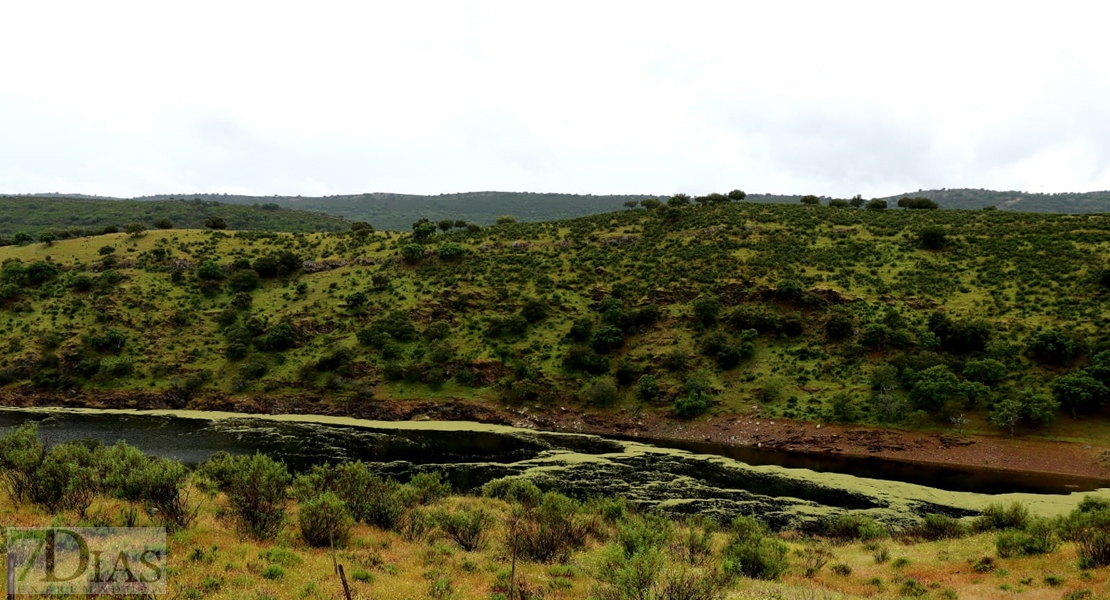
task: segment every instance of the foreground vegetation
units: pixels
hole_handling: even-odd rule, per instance
[[[342,234],[153,230],[0,248],[0,385],[12,391],[139,392],[163,396],[169,406],[203,406],[204,398],[224,394],[310,397],[352,409],[383,398],[465,398],[556,406],[568,403],[658,411],[689,419],[707,412],[999,430],[1011,434],[1049,427],[1058,418],[1098,419],[1110,395],[1108,317],[1110,217],[731,204],[686,205],[684,201],[569,221],[523,224],[507,221],[488,228],[452,221],[415,223],[411,233],[378,232],[359,224]]]
[[[1008,597],[1018,593],[1078,599],[1100,597],[1108,592],[1106,567],[1110,565],[1110,498],[1091,495],[1071,514],[1053,519],[1037,518],[1020,505],[988,507],[981,516],[961,521],[935,514],[901,531],[850,513],[801,530],[771,531],[752,517],[739,517],[726,524],[698,517],[680,521],[637,509],[621,498],[572,498],[539,489],[527,479],[498,479],[467,495],[456,494],[434,473],[420,473],[404,484],[380,477],[369,464],[347,463],[294,474],[267,456],[216,455],[192,472],[173,460],[147,457],[124,442],[108,447],[92,442],[71,442],[47,448],[32,424],[0,436],[0,479],[4,493],[0,517],[7,526],[163,526],[170,532],[168,581],[173,598],[335,598],[342,587],[333,565],[341,563],[357,598],[566,598],[688,600],[721,598],[902,597]]]

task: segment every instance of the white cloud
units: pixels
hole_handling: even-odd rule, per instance
[[[1101,9],[1096,3],[1058,3],[1029,9],[1012,3],[934,3],[912,6],[886,2],[568,2],[543,4],[516,2],[198,2],[194,3],[106,2],[15,2],[3,9],[9,26],[0,42],[0,192],[66,191],[120,195],[200,191],[305,194],[387,191],[433,193],[488,189],[613,193],[727,190],[876,195],[933,187],[987,187],[1055,191],[1110,188],[1110,66],[1101,59]]]

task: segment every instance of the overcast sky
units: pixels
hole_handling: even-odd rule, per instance
[[[180,192],[317,195],[379,191],[428,194],[488,190],[594,193],[703,193],[740,188],[750,192],[877,196],[940,187],[978,187],[1052,192],[1110,190],[1110,64],[1105,37],[1106,11],[1096,3],[1000,3],[812,2],[531,2],[356,2],[6,1],[0,11],[0,193],[69,192],[122,196]]]

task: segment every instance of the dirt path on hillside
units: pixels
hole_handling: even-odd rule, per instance
[[[1110,488],[1110,433],[1088,444],[1021,437],[916,432],[855,425],[826,424],[723,414],[711,418],[682,421],[652,413],[579,411],[559,407],[537,408],[511,408],[500,404],[456,401],[390,400],[336,403],[312,397],[236,397],[220,395],[190,402],[188,409],[215,410],[253,414],[304,414],[339,415],[372,420],[456,420],[508,425],[540,430],[624,436],[634,438],[679,440],[770,449],[797,453],[879,458],[909,462],[1058,475],[1101,480]],[[135,392],[80,393],[63,395],[0,392],[0,406],[23,407],[74,407],[132,409],[170,409],[163,394]]]

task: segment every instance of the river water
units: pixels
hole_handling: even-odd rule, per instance
[[[1072,509],[1086,493],[1109,494],[1110,490],[1094,491],[1107,482],[1069,478],[1029,477],[986,470],[926,466],[882,460],[806,455],[701,443],[612,439],[589,435],[547,433],[501,426],[453,422],[383,422],[297,415],[254,416],[219,413],[58,409],[0,409],[0,432],[30,420],[40,423],[40,436],[50,444],[89,437],[110,444],[122,439],[153,455],[174,458],[194,466],[220,450],[234,454],[261,452],[285,461],[295,472],[320,463],[362,460],[382,474],[404,480],[421,471],[441,471],[459,491],[470,491],[495,478],[526,475],[543,487],[583,499],[597,495],[625,495],[632,501],[676,514],[711,514],[724,518],[739,514],[755,514],[777,526],[794,525],[844,511],[859,511],[889,522],[910,520],[932,511],[957,516],[972,516],[989,503],[1021,500],[1036,514],[1057,515]]]

